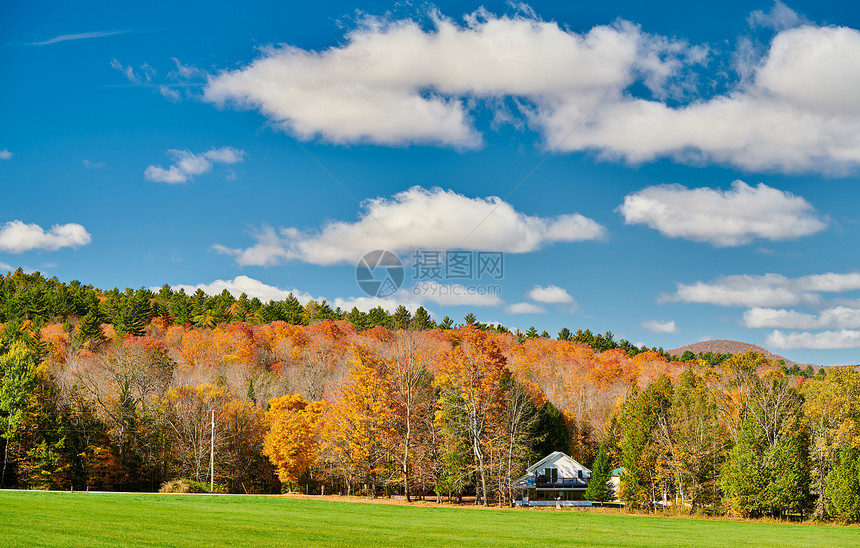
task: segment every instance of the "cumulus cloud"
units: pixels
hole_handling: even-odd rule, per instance
[[[676,291],[674,295],[662,297],[661,302],[677,301],[691,303],[700,303],[727,306],[769,306],[792,305],[813,297],[805,292],[798,292],[792,285],[789,279],[779,274],[766,274],[764,275],[733,275],[720,278],[713,282],[703,282],[699,281],[692,284],[677,283]]]
[[[568,99],[592,108],[607,91],[618,93],[639,78],[654,91],[660,90],[678,66],[683,49],[675,42],[643,33],[638,26],[623,21],[611,26],[598,26],[583,34],[567,31],[554,22],[544,22],[528,11],[515,16],[496,16],[482,9],[465,17],[464,26],[435,12],[431,13],[433,29],[426,30],[416,21],[367,17],[359,21],[358,27],[346,36],[346,44],[318,52],[283,45],[263,48],[261,57],[245,67],[211,76],[205,89],[205,99],[216,104],[256,109],[303,140],[318,136],[332,142],[369,142],[388,145],[426,143],[465,148],[481,146],[482,138],[473,126],[468,99],[519,96],[537,100],[547,107]]]
[[[574,301],[573,297],[564,289],[555,285],[549,285],[544,287],[540,286],[536,286],[526,295],[531,299],[538,302],[550,304],[560,304],[573,303]]]
[[[542,307],[528,302],[521,302],[519,303],[513,303],[507,307],[507,312],[511,314],[539,314],[547,311]]]
[[[725,95],[703,98],[675,107],[657,101],[629,96],[601,107],[588,124],[565,141],[562,148],[569,150],[597,149],[606,156],[641,162],[667,157],[692,163],[713,162],[754,170],[839,172],[855,168],[860,164],[860,113],[856,102],[850,99],[860,93],[860,32],[851,28],[803,26],[777,33],[763,59],[748,60],[749,84],[737,88]],[[575,108],[569,113],[564,107],[541,114],[551,140],[567,132],[579,115]]]
[[[776,330],[767,336],[766,341],[767,346],[780,349],[816,349],[820,350],[856,348],[860,347],[860,331],[854,330],[825,331],[812,333],[804,331],[800,332],[786,333],[780,330]]]
[[[762,184],[752,187],[739,180],[732,183],[731,190],[704,188],[689,189],[677,184],[652,186],[626,196],[622,205],[618,209],[627,224],[644,224],[666,236],[704,242],[720,247],[748,244],[756,238],[775,240],[790,240],[816,233],[827,227],[825,220],[816,215],[814,208],[803,198]]]
[[[768,335],[766,344],[776,348],[793,349],[798,348],[821,349],[856,348],[860,326],[860,301],[842,298],[834,298],[829,295],[860,290],[860,273],[835,273],[831,272],[792,278],[777,274],[727,276],[708,283],[679,284],[674,295],[661,297],[662,302],[674,301],[748,307],[740,323],[749,328],[778,328]],[[813,311],[802,311],[795,307],[807,308]]]
[[[76,248],[90,243],[91,235],[79,224],[73,223],[53,225],[48,232],[36,224],[27,224],[19,220],[12,220],[0,226],[0,250],[15,253],[20,253],[38,249],[52,251],[65,247]]]
[[[244,275],[240,275],[230,280],[216,280],[212,283],[192,285],[182,284],[171,285],[172,289],[176,291],[183,289],[188,294],[192,294],[200,289],[209,295],[214,296],[219,294],[226,290],[232,295],[237,298],[244,293],[250,298],[256,297],[265,302],[272,300],[284,300],[291,294],[304,304],[313,299],[309,294],[295,289],[291,290],[285,290],[262,282]]]
[[[466,16],[462,25],[433,11],[429,30],[415,21],[364,17],[341,44],[319,52],[286,45],[262,47],[260,57],[244,67],[209,76],[203,99],[220,106],[254,109],[302,140],[318,137],[334,143],[366,142],[395,146],[420,143],[467,149],[481,146],[483,136],[473,125],[474,110],[483,104],[495,111],[501,97],[522,100],[524,118],[542,134],[546,147],[561,151],[594,151],[606,158],[638,163],[668,157],[684,162],[728,164],[750,170],[805,171],[847,171],[860,165],[860,107],[855,99],[860,93],[860,32],[851,28],[808,24],[779,2],[770,13],[753,12],[749,23],[778,30],[768,48],[759,53],[753,47],[738,70],[743,80],[718,82],[730,91],[717,95],[695,91],[696,67],[709,61],[707,48],[643,32],[638,25],[624,21],[578,33],[540,19],[528,9],[511,16],[498,16],[482,10]]]
[[[721,277],[712,282],[696,282],[692,284],[678,283],[674,295],[660,297],[661,302],[675,302],[702,303],[727,306],[764,307],[786,306],[801,304],[813,305],[819,302],[821,298],[820,293],[840,293],[849,291],[860,290],[860,273],[834,273],[833,272],[792,278],[779,274],[770,273],[762,275],[734,275]]]
[[[12,158],[14,154],[7,149],[0,149],[0,160],[8,160]]]
[[[298,260],[315,264],[326,265],[345,262],[354,263],[365,253],[374,249],[385,249],[395,252],[410,252],[416,249],[442,250],[449,249],[488,250],[516,253],[531,252],[551,243],[602,239],[606,236],[604,227],[591,219],[575,214],[546,217],[531,216],[518,212],[508,203],[497,197],[471,198],[450,190],[436,188],[429,190],[417,186],[388,198],[383,197],[365,200],[357,222],[331,221],[316,231],[301,231],[295,228],[263,228],[255,237],[258,243],[246,249],[235,249],[220,245],[214,246],[219,252],[235,256],[239,265],[271,266],[289,260]]]
[[[445,306],[500,306],[503,302],[498,294],[456,284],[439,285],[433,291],[425,290],[420,291],[416,288],[402,288],[392,295],[384,298],[367,296],[353,297],[335,297],[327,300],[324,296],[314,296],[307,292],[295,288],[290,290],[267,284],[247,276],[241,275],[231,279],[219,279],[210,283],[190,284],[175,284],[170,287],[175,291],[182,289],[189,295],[200,289],[209,295],[215,296],[226,290],[236,298],[244,293],[250,298],[256,297],[265,302],[272,300],[285,300],[291,293],[303,306],[312,300],[321,301],[326,300],[333,307],[348,311],[354,307],[361,311],[366,312],[375,307],[381,307],[386,310],[393,311],[401,305],[414,312],[420,306],[430,304]],[[12,268],[0,262],[0,268]]]
[[[853,307],[839,305],[827,308],[815,314],[804,313],[796,310],[765,308],[756,307],[746,311],[743,316],[743,322],[746,327],[757,328],[777,328],[801,330],[818,329],[860,329],[860,309]]]
[[[196,154],[186,150],[170,149],[167,153],[174,159],[174,163],[167,168],[154,165],[148,166],[145,171],[145,178],[151,181],[172,184],[185,183],[197,176],[211,171],[214,163],[233,164],[243,161],[245,153],[241,150],[230,147],[222,147],[217,149],[213,148],[201,154]]]
[[[664,321],[651,319],[651,320],[643,321],[640,325],[644,328],[655,333],[666,334],[677,333],[677,328],[674,321]]]

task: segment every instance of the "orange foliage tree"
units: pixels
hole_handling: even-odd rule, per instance
[[[505,393],[502,387],[502,380],[510,374],[500,346],[492,334],[469,327],[452,332],[454,347],[443,356],[439,364],[439,373],[434,382],[443,392],[440,402],[442,420],[448,421],[448,425],[468,440],[478,478],[479,496],[484,505],[488,504],[487,490],[489,469],[486,456],[491,447],[496,425],[502,421]]]

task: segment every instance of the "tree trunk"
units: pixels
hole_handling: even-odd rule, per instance
[[[0,474],[0,489],[5,485],[5,472],[7,465],[9,439],[4,436],[4,456],[3,461],[2,474]]]
[[[410,410],[407,406],[406,413],[406,432],[404,445],[403,464],[403,468],[404,488],[406,500],[407,502],[411,502],[409,487],[409,480],[408,473],[409,469],[408,464],[409,449],[411,432]]]

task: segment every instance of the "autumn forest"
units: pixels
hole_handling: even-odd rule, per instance
[[[860,374],[852,368],[790,370],[757,354],[671,356],[659,349],[638,348],[607,334],[561,329],[557,336],[483,324],[470,314],[459,325],[449,318],[434,322],[427,310],[334,311],[326,302],[272,301],[171,290],[100,290],[77,282],[65,283],[19,270],[0,278],[0,427],[3,448],[2,487],[121,491],[208,490],[212,479],[217,491],[239,493],[301,492],[414,498],[510,505],[516,496],[512,484],[530,464],[552,451],[562,451],[593,469],[592,484],[605,486],[611,469],[624,468],[618,497],[630,508],[656,512],[669,507],[681,512],[783,517],[802,515],[850,521],[860,520]],[[588,497],[597,501],[615,498],[605,489],[589,489]]]

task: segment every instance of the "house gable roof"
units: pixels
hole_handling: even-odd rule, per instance
[[[557,451],[546,456],[530,467],[526,471],[526,475],[533,475],[548,467],[552,467],[567,471],[571,471],[582,470],[585,475],[590,477],[592,471],[563,452]]]

